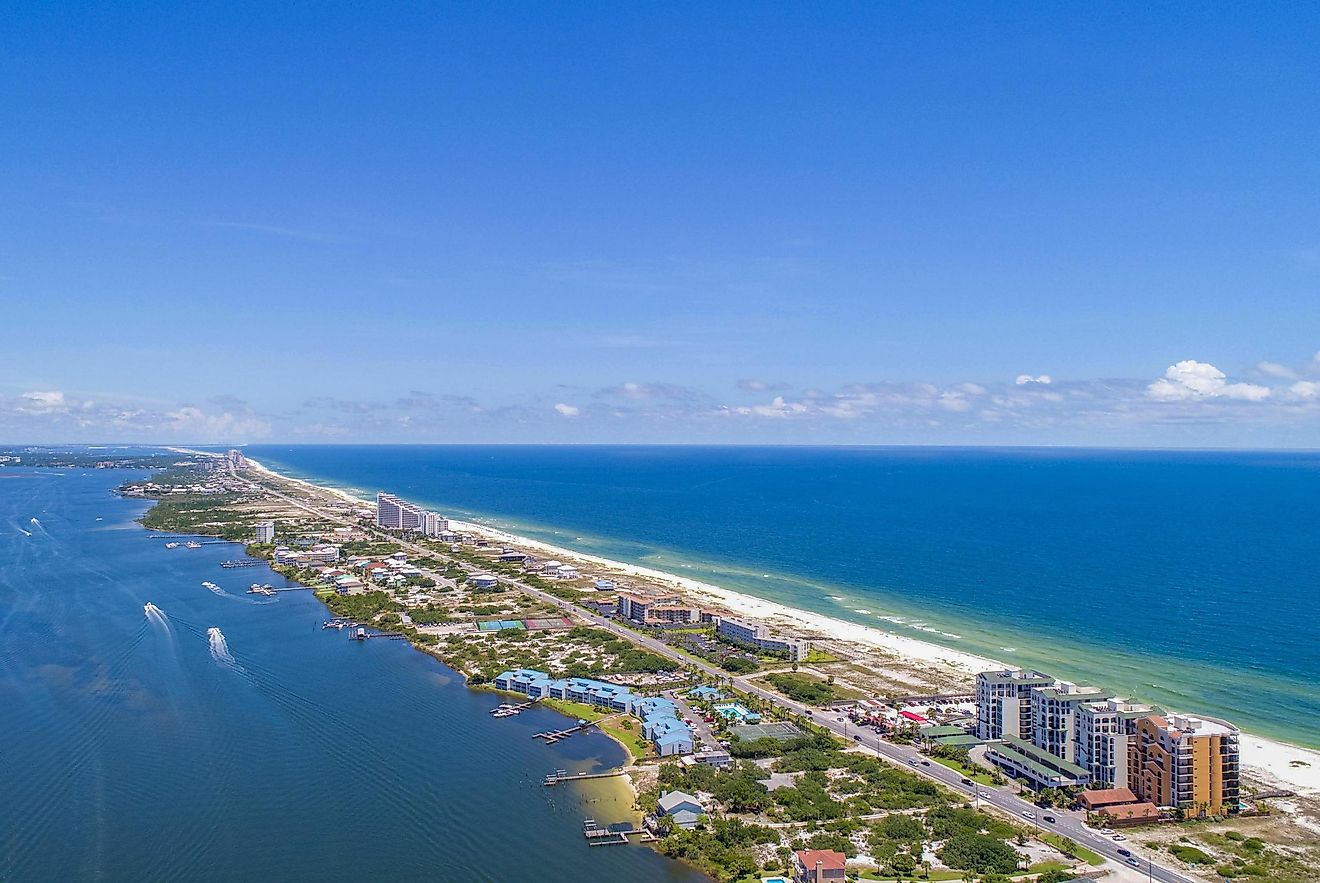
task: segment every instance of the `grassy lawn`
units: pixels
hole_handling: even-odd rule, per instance
[[[962,764],[955,760],[931,756],[930,760],[955,771],[977,783],[989,786],[995,784],[989,772],[979,768]]]
[[[866,880],[885,881],[957,881],[963,879],[963,873],[959,871],[941,870],[932,870],[928,877],[919,876],[899,878],[876,871],[863,869],[859,873],[859,877]]]
[[[541,700],[540,704],[574,719],[583,719],[597,724],[600,730],[613,738],[627,749],[635,760],[644,759],[650,751],[650,743],[643,739],[639,722],[629,716],[610,712],[590,705],[564,700],[547,698]],[[602,723],[601,720],[608,717],[612,719]]]
[[[1053,846],[1066,854],[1071,854],[1093,866],[1104,865],[1105,859],[1096,853],[1058,834],[1047,832],[1042,832],[1037,836],[1041,841]],[[1072,847],[1067,846],[1070,842]]]

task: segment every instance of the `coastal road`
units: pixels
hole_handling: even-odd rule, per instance
[[[794,701],[701,660],[687,655],[657,639],[634,631],[618,623],[515,579],[501,575],[500,579],[527,594],[681,665],[695,669],[716,680],[729,682],[738,689],[761,698],[780,709],[810,719],[837,735],[917,774],[969,795],[977,802],[1026,822],[1025,811],[1036,814],[1035,825],[1038,829],[1058,833],[1118,864],[1146,873],[1149,880],[1164,883],[1202,883],[1195,879],[1141,857],[1134,866],[1118,850],[1126,847],[1084,825],[1078,817],[1059,811],[1044,810],[1003,786],[964,785],[958,772],[925,759],[917,749],[884,741],[874,731],[859,727],[838,715]],[[324,512],[306,503],[267,487],[268,492],[288,503],[326,520],[356,526],[357,521]],[[434,551],[413,542],[391,538],[404,548],[422,557],[432,556]],[[1055,824],[1044,824],[1039,817],[1048,811],[1058,819]],[[478,572],[477,567],[455,560],[470,573]]]

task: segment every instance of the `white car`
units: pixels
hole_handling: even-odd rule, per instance
[[[978,796],[983,799],[989,799],[991,796],[989,792],[983,790],[978,792]]]
[[[1115,834],[1112,836],[1112,840],[1117,841],[1123,841],[1126,839],[1124,835],[1120,834]]]
[[[1022,816],[1026,818],[1031,820],[1035,820],[1036,815],[1033,811],[1027,810],[1022,811]]]

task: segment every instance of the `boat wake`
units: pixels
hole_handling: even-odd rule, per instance
[[[169,626],[168,621],[163,610],[148,601],[144,606],[144,612],[147,620],[153,624],[161,627],[169,632]]]
[[[210,653],[216,661],[233,668],[239,668],[229,648],[225,637],[219,628],[211,627],[207,631]]]

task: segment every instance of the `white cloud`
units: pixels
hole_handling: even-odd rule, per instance
[[[1272,377],[1284,379],[1296,379],[1298,375],[1295,370],[1285,365],[1279,363],[1267,361],[1261,361],[1256,365],[1256,370],[1262,374]]]
[[[1027,374],[1021,374],[1016,377],[1015,382],[1016,386],[1024,386],[1032,384],[1048,385],[1053,382],[1050,375],[1045,374],[1034,376]]]
[[[63,391],[53,390],[55,391],[31,391],[23,393],[20,397],[22,401],[19,410],[29,413],[42,414],[63,411],[76,404],[67,400]]]
[[[580,412],[579,407],[564,403],[558,403],[554,405],[554,410],[563,416],[571,418],[579,416]]]
[[[769,404],[739,407],[728,410],[734,413],[745,416],[755,416],[775,418],[786,418],[806,414],[812,409],[809,404],[802,402],[787,402],[783,396],[776,396]]]
[[[201,440],[230,440],[268,435],[270,429],[269,423],[252,417],[236,416],[227,411],[219,414],[209,414],[194,406],[185,406],[176,410],[167,412],[161,428],[180,435]]]
[[[1320,382],[1312,381],[1298,381],[1289,387],[1290,392],[1297,398],[1310,400],[1320,398]]]
[[[1213,365],[1193,360],[1183,360],[1169,367],[1164,376],[1148,385],[1148,395],[1156,399],[1168,401],[1222,398],[1250,401],[1260,401],[1270,397],[1271,391],[1268,387],[1246,383],[1228,383],[1224,373]]]

